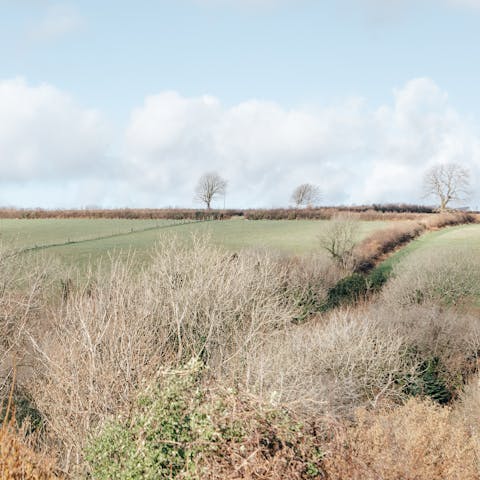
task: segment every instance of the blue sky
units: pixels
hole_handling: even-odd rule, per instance
[[[479,95],[480,75],[480,0],[397,1],[377,0],[183,0],[95,1],[0,0],[0,203],[24,206],[194,206],[192,193],[197,179],[204,171],[215,170],[229,179],[229,206],[260,206],[287,205],[294,185],[308,180],[321,186],[326,204],[421,200],[421,177],[428,166],[447,161],[462,163],[472,171],[472,180],[480,179]],[[480,197],[474,194],[472,202],[480,205]]]

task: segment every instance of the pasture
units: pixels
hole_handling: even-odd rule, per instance
[[[70,263],[84,263],[90,260],[95,260],[114,251],[124,252],[134,251],[141,255],[145,253],[165,236],[175,235],[180,239],[187,240],[196,234],[208,236],[213,244],[231,250],[239,250],[245,248],[266,248],[275,251],[297,254],[303,254],[319,251],[318,238],[328,221],[306,220],[266,220],[250,221],[239,219],[216,221],[192,222],[187,223],[171,220],[50,219],[25,219],[11,220],[2,219],[0,223],[0,239],[6,247],[44,251]],[[366,221],[361,223],[357,234],[359,240],[380,229],[386,228],[390,222],[380,221]]]
[[[428,252],[436,253],[436,251],[440,252],[459,250],[469,250],[480,253],[480,224],[472,224],[470,225],[460,225],[426,233],[399,250],[382,263],[381,269],[390,269],[395,265],[412,255],[418,255],[419,258]]]
[[[466,220],[460,215],[436,215],[419,222],[360,221],[357,225],[348,217],[331,220],[233,220],[190,222],[145,220],[33,219],[0,221],[1,243],[23,254],[2,256],[0,272],[0,335],[0,367],[3,373],[0,395],[5,405],[13,401],[17,423],[37,428],[33,436],[9,421],[0,440],[0,451],[12,442],[20,447],[10,455],[21,471],[47,472],[42,476],[17,478],[77,478],[106,480],[112,478],[182,478],[193,469],[217,480],[231,478],[230,471],[266,471],[265,479],[293,478],[298,480],[368,478],[354,469],[381,459],[380,471],[386,480],[399,479],[398,464],[409,466],[414,455],[426,469],[417,479],[444,478],[444,463],[462,479],[477,479],[480,444],[471,431],[480,432],[478,415],[479,383],[480,320],[476,299],[480,297],[480,225],[442,226]],[[392,275],[376,276],[355,269],[363,261],[375,262],[398,249],[380,268],[401,262]],[[124,261],[124,255],[102,262],[111,252],[136,252],[135,261]],[[324,246],[339,245],[335,255],[322,254],[322,232]],[[272,456],[270,445],[280,441],[286,446]],[[188,459],[197,458],[201,444],[201,463],[193,466]],[[352,238],[367,240],[351,250]],[[401,478],[414,478],[410,470]]]

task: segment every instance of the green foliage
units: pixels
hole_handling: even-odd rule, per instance
[[[307,435],[303,425],[294,421],[287,412],[280,409],[258,410],[231,390],[214,396],[199,384],[202,368],[200,362],[192,361],[184,368],[166,373],[164,380],[139,398],[134,410],[128,418],[121,418],[108,424],[90,442],[85,452],[92,478],[99,480],[154,480],[168,479],[197,480],[204,478],[224,479],[224,473],[232,471],[238,461],[238,469],[244,468],[257,454],[268,467],[268,462],[277,455],[281,456],[285,471],[297,473],[292,478],[304,479],[319,478],[322,466],[322,453],[315,441],[316,437]],[[272,463],[278,470],[278,461],[273,459]]]
[[[324,297],[322,293],[322,285],[308,285],[308,287],[298,292],[293,294],[293,298],[296,307],[298,307],[300,311],[298,315],[293,319],[293,323],[300,324],[306,321],[312,315],[321,311],[324,307]]]
[[[392,269],[387,267],[386,268],[378,267],[371,272],[367,277],[368,289],[373,292],[379,292],[388,280],[391,274]]]
[[[432,357],[421,363],[414,376],[411,377],[405,386],[404,390],[408,395],[417,396],[421,395],[430,397],[431,399],[440,404],[446,404],[452,399],[453,395],[444,378],[444,374],[442,365],[440,359],[436,357]]]
[[[194,447],[195,429],[203,430],[204,436],[209,438],[208,429],[203,424],[206,419],[194,414],[202,403],[202,397],[197,385],[199,370],[198,364],[191,364],[188,368],[177,373],[173,372],[166,382],[158,388],[149,391],[138,399],[137,408],[131,420],[120,420],[107,425],[101,434],[93,440],[87,450],[86,458],[92,468],[93,477],[98,480],[117,479],[122,480],[174,478],[182,472],[189,471],[193,466],[193,458],[203,446]]]
[[[327,300],[324,308],[325,310],[345,304],[354,304],[367,295],[368,290],[368,286],[366,278],[360,274],[355,273],[342,279],[333,287],[329,291]]]

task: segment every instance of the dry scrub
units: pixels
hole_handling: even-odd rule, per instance
[[[312,415],[325,414],[348,414],[359,405],[374,405],[381,400],[397,401],[404,397],[401,386],[416,372],[417,360],[407,354],[408,346],[396,331],[379,328],[379,322],[366,312],[341,311],[333,313],[323,320],[277,334],[261,349],[249,356],[245,374],[248,387],[268,400],[287,404],[298,411]]]
[[[392,409],[382,409],[372,412],[365,410],[358,412],[353,426],[339,427],[324,463],[330,480],[396,480],[401,479],[430,480],[434,479],[455,480],[475,480],[479,478],[477,454],[475,443],[466,426],[457,420],[450,407],[442,407],[426,401],[411,399],[403,406]]]
[[[394,268],[393,277],[384,290],[383,295],[384,301],[393,308],[418,304],[428,304],[459,305],[474,301],[480,294],[480,258],[474,252],[467,250],[438,249],[434,251],[425,253],[412,255]]]
[[[18,432],[13,418],[11,421],[5,421],[0,429],[0,478],[3,480],[52,480],[62,478],[55,473],[55,461],[34,451],[25,438],[24,434]]]
[[[179,248],[173,238],[158,245],[148,267],[137,271],[133,261],[112,260],[110,267],[92,271],[86,279],[78,279],[79,286],[72,288],[66,300],[51,311],[45,331],[41,336],[29,335],[34,357],[33,376],[24,386],[45,418],[49,429],[62,444],[62,450],[66,452],[65,466],[81,462],[81,451],[87,434],[104,419],[128,407],[136,391],[154,378],[159,368],[166,365],[180,364],[193,357],[200,358],[218,372],[228,369],[245,352],[260,346],[273,331],[285,328],[296,315],[297,310],[285,299],[286,270],[265,254],[248,254],[232,255],[209,245],[205,239],[195,239],[192,248]]]
[[[413,240],[428,230],[435,230],[449,226],[457,225],[476,222],[477,218],[472,214],[461,212],[444,213],[425,216],[415,220],[409,220],[398,223],[386,229],[380,230],[366,238],[353,248],[354,268],[358,271],[367,272],[386,254],[390,253]]]
[[[405,262],[375,302],[349,310],[337,309],[298,326],[325,296],[329,288],[345,273],[332,262],[320,257],[285,259],[261,251],[232,254],[210,245],[207,238],[194,238],[191,246],[164,237],[146,267],[140,267],[133,258],[114,258],[82,275],[71,274],[26,256],[4,256],[0,258],[0,316],[2,380],[6,387],[13,358],[19,365],[18,390],[41,420],[38,427],[52,454],[57,454],[66,473],[85,474],[85,445],[115,419],[129,419],[138,406],[139,395],[158,383],[160,372],[186,364],[192,357],[207,367],[198,383],[200,389],[208,385],[207,402],[194,407],[204,420],[217,414],[215,428],[231,432],[230,418],[247,429],[231,443],[224,443],[215,451],[229,454],[204,457],[213,478],[305,478],[309,461],[298,460],[305,438],[316,448],[330,439],[324,435],[329,424],[318,430],[285,427],[277,413],[287,404],[290,419],[308,418],[323,422],[326,415],[334,415],[340,425],[326,461],[331,478],[419,478],[474,478],[475,455],[480,455],[478,431],[480,427],[478,383],[472,383],[463,391],[463,384],[477,371],[480,346],[480,318],[459,306],[478,293],[480,263],[467,252]],[[459,404],[443,409],[422,400],[402,404],[412,395]],[[3,424],[7,445],[17,439],[13,424]],[[282,445],[265,442],[278,434],[292,434]],[[350,425],[344,419],[354,419],[357,407],[367,408]],[[209,408],[222,403],[223,415]],[[417,464],[417,477],[406,467]]]

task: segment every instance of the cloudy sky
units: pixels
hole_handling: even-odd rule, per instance
[[[135,207],[194,206],[193,191],[200,174],[215,170],[229,181],[226,203],[229,207],[287,206],[293,187],[306,181],[320,186],[325,204],[356,204],[378,202],[423,202],[421,188],[423,172],[431,165],[450,161],[461,163],[471,171],[473,190],[470,206],[480,208],[480,69],[480,0],[101,0],[0,0],[0,204],[27,207]]]

